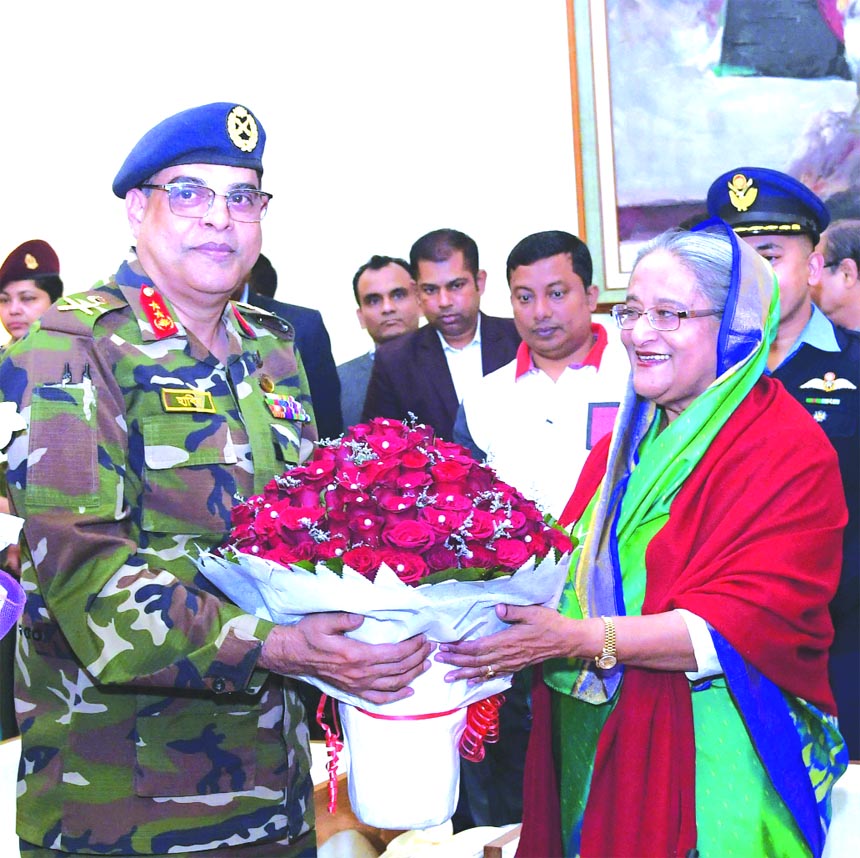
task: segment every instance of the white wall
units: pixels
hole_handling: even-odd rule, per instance
[[[264,187],[276,195],[264,226],[264,250],[279,271],[279,298],[321,309],[329,328],[337,362],[359,355],[369,343],[355,320],[351,284],[352,272],[374,252],[406,256],[413,240],[430,229],[452,225],[476,238],[489,282],[483,307],[493,314],[510,315],[503,263],[513,244],[528,233],[553,227],[577,231],[565,0],[229,0],[152,0],[142,5],[103,0],[5,2],[0,12],[2,111],[0,153],[5,191],[0,209],[0,259],[26,238],[45,238],[58,250],[67,292],[79,292],[115,270],[131,241],[122,203],[111,194],[110,183],[128,151],[151,125],[185,107],[219,100],[244,102],[259,116],[267,132]]]

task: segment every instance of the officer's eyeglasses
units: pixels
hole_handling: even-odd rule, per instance
[[[625,304],[617,304],[612,307],[611,313],[619,328],[627,330],[633,329],[641,316],[645,316],[652,329],[659,331],[671,331],[679,329],[681,319],[696,318],[716,315],[720,315],[722,311],[718,309],[686,310],[678,310],[659,306],[650,308],[644,311],[634,309]]]
[[[232,219],[242,222],[260,222],[266,214],[268,204],[273,194],[254,189],[237,189],[224,194],[218,194],[208,186],[189,183],[175,182],[164,184],[141,184],[141,188],[165,191],[168,195],[169,208],[172,213],[180,217],[197,218],[206,216],[210,210],[216,197],[223,197]]]

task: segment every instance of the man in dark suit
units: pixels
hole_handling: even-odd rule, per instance
[[[356,314],[361,327],[367,331],[374,344],[371,350],[337,367],[341,388],[341,407],[345,428],[360,422],[366,393],[372,370],[376,344],[377,345],[418,329],[421,312],[408,262],[402,259],[388,256],[375,255],[358,269],[353,278],[353,291],[357,306]]]
[[[302,359],[308,382],[318,430],[320,438],[334,438],[339,436],[344,429],[340,403],[340,383],[331,348],[330,338],[320,312],[314,309],[277,301],[274,296],[277,285],[277,274],[270,261],[261,253],[250,274],[245,295],[238,295],[238,299],[268,311],[290,323],[295,331],[295,343]]]
[[[417,285],[419,301],[428,324],[417,331],[381,345],[377,350],[363,412],[365,420],[377,416],[404,419],[412,412],[420,422],[433,427],[438,437],[452,441],[454,421],[460,401],[481,377],[513,360],[520,341],[513,320],[493,317],[480,313],[480,300],[485,288],[486,272],[479,269],[478,250],[473,238],[453,229],[438,229],[416,240],[410,252],[410,266]]]

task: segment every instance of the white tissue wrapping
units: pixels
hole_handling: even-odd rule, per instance
[[[297,623],[306,614],[327,611],[345,611],[365,615],[364,623],[348,636],[369,643],[392,643],[423,633],[434,643],[474,639],[503,630],[507,626],[495,614],[496,604],[556,606],[568,571],[569,553],[556,560],[552,553],[539,563],[529,561],[512,575],[487,581],[449,581],[416,587],[404,584],[387,566],[382,565],[373,582],[346,566],[340,575],[319,564],[314,572],[298,567],[285,568],[275,562],[244,554],[232,561],[203,551],[197,562],[202,573],[243,610],[279,624]],[[445,682],[443,677],[453,668],[432,659],[430,668],[412,682],[413,696],[389,704],[373,704],[311,676],[298,676],[340,701],[339,711],[350,753],[349,794],[355,816],[368,825],[393,829],[418,829],[442,823],[453,815],[459,792],[459,740],[464,728],[468,705],[505,690],[511,683],[511,674],[498,675],[493,679],[470,686],[467,681]],[[386,716],[418,716],[455,710],[441,718],[400,720],[375,719],[357,709]]]
[[[405,584],[384,564],[373,582],[346,566],[340,575],[319,564],[313,572],[299,567],[286,568],[274,562],[246,554],[230,560],[202,551],[196,563],[203,574],[244,611],[279,624],[293,624],[309,613],[341,611],[364,615],[364,622],[347,636],[368,643],[395,643],[422,633],[435,643],[474,639],[503,630],[507,625],[495,615],[496,604],[556,606],[567,574],[569,553],[556,561],[552,553],[537,564],[530,560],[512,575],[485,581],[449,581],[416,587]],[[439,683],[428,671],[412,682],[414,696],[393,703],[373,704],[311,676],[298,676],[338,700],[388,715],[416,715],[427,711],[428,702],[422,692],[427,688],[436,712],[461,707],[503,691],[510,686],[510,674],[472,686],[465,681]]]

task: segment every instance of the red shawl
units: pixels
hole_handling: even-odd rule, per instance
[[[682,607],[704,618],[749,662],[781,688],[831,713],[836,711],[827,678],[827,652],[833,633],[827,606],[838,583],[846,511],[835,454],[821,430],[775,380],[761,379],[723,427],[672,503],[667,523],[652,540],[646,552],[647,585],[642,614],[658,613]],[[673,855],[695,845],[695,748],[689,687],[685,674],[627,668],[617,704],[600,736],[583,828],[582,855],[618,856]],[[549,693],[537,675],[533,695],[534,723],[526,765],[523,834],[518,856],[562,855],[557,792],[552,796],[546,784],[554,782],[549,715]],[[608,443],[600,443],[591,454],[562,520],[573,521],[583,512],[605,470]],[[626,813],[648,791],[648,813],[640,803],[635,814]]]

